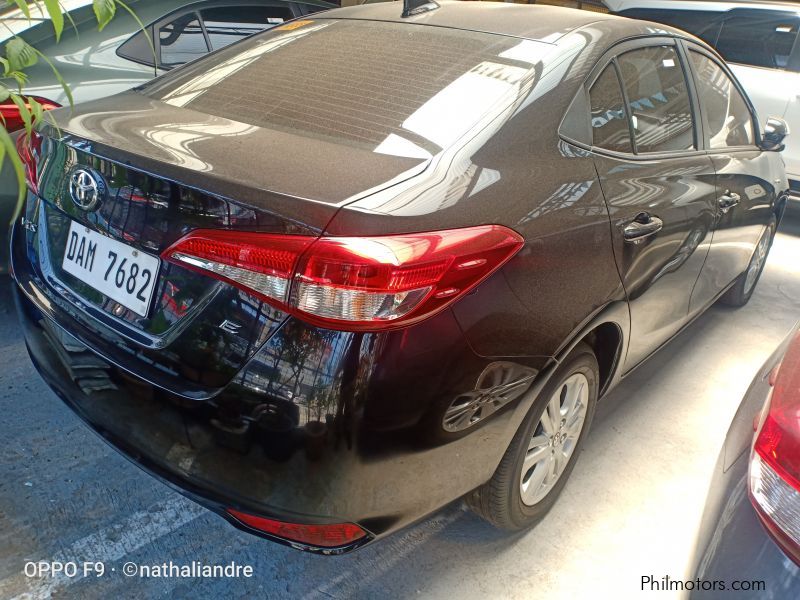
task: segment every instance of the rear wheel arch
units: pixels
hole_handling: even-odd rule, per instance
[[[599,384],[600,396],[602,396],[611,384],[622,356],[623,334],[619,324],[612,322],[605,322],[596,326],[579,340],[591,348],[598,363],[599,371]]]
[[[630,314],[626,301],[621,300],[610,304],[581,328],[574,332],[560,348],[554,356],[556,362],[561,363],[579,343],[584,343],[591,348],[597,360],[599,368],[599,393],[601,397],[613,386],[625,353],[630,330]]]
[[[588,433],[599,394],[598,365],[592,349],[579,341],[569,351],[560,364],[555,366],[551,375],[539,390],[491,478],[466,497],[467,504],[478,514],[497,527],[511,531],[518,531],[533,526],[545,516],[558,498],[578,458],[583,441]],[[583,383],[573,389],[577,395],[570,399],[569,382],[577,377],[582,377]],[[576,407],[576,401],[583,405],[583,416],[575,419],[575,425],[569,425],[576,413],[569,412]],[[543,481],[545,485],[544,495],[538,495],[540,485]],[[527,485],[534,485],[530,492],[538,492],[528,497]],[[562,462],[558,460],[559,453],[563,454]],[[584,389],[584,397],[579,396]]]

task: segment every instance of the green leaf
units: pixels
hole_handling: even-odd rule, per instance
[[[30,8],[29,8],[27,0],[14,0],[16,5],[18,6],[25,16],[29,19],[31,18]]]
[[[111,21],[115,14],[116,8],[116,4],[115,0],[93,0],[93,8],[98,24],[98,30],[102,31],[105,26]]]
[[[6,158],[11,159],[18,183],[18,193],[17,204],[14,215],[12,220],[17,218],[23,206],[27,190],[24,167],[17,151],[15,143],[10,136],[4,127],[0,127],[0,147],[2,147]]]
[[[66,96],[68,100],[71,109],[74,105],[74,99],[70,88],[55,66],[49,58],[38,50],[35,52],[49,65]]]
[[[9,97],[11,92],[4,86],[0,84],[0,102],[5,102]]]
[[[8,77],[16,80],[20,94],[22,89],[28,81],[28,76],[24,72],[20,71],[12,71],[7,74]]]
[[[35,123],[39,121],[43,118],[44,110],[42,105],[36,100],[32,96],[27,99],[30,107],[32,119],[32,123],[36,124]]]
[[[78,38],[80,37],[76,22],[75,22],[73,17],[71,13],[66,11],[65,15],[67,19],[71,25],[77,39]]]
[[[6,57],[8,61],[10,71],[21,71],[36,64],[38,60],[37,52],[26,42],[22,38],[14,37],[6,44],[5,49]]]
[[[19,94],[14,93],[10,97],[11,101],[16,105],[19,110],[19,113],[24,123],[26,132],[30,132],[32,129],[32,116],[30,108]]]
[[[59,0],[43,0],[44,4],[53,24],[57,43],[60,39],[64,25],[64,16],[60,5]]]

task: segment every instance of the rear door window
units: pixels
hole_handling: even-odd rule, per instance
[[[694,123],[685,75],[675,47],[657,46],[633,50],[620,55],[617,60],[627,98],[636,151],[642,153],[690,150],[695,148]]]
[[[273,27],[293,18],[293,14],[288,6],[264,6],[248,5],[250,6],[208,8],[201,11],[201,15],[206,29],[212,50],[219,49],[243,38]]]
[[[701,53],[690,50],[689,55],[696,76],[698,97],[707,122],[710,148],[715,149],[740,146],[755,146],[753,119],[746,102],[732,81],[721,67],[713,60]]]
[[[592,144],[596,147],[617,152],[630,153],[632,149],[629,126],[618,76],[614,64],[609,64],[594,83],[590,89],[591,120],[593,140]]]
[[[748,11],[748,15],[732,16],[724,22],[716,47],[725,60],[729,62],[760,67],[784,69],[789,67],[790,59],[797,37],[800,20],[797,16],[782,17],[763,11]]]

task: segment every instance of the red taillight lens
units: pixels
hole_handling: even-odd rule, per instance
[[[298,259],[313,242],[314,238],[304,236],[272,235],[244,232],[198,230],[186,236],[165,252],[164,257],[168,260],[226,281],[233,285],[250,291],[269,302],[285,309],[292,276]]]
[[[23,128],[24,122],[20,114],[18,106],[9,100],[0,104],[0,111],[6,130],[10,133]],[[32,98],[42,105],[44,110],[51,110],[62,106],[57,103],[38,96],[28,96],[25,98]],[[26,102],[26,106],[30,108],[29,102]]]
[[[762,520],[781,546],[796,562],[800,563],[800,332],[794,335],[776,375],[771,376],[774,383],[767,410],[756,437],[751,458],[749,480],[752,501]]]
[[[42,136],[37,131],[32,131],[30,135],[24,134],[19,135],[16,142],[16,146],[25,171],[25,179],[29,189],[35,193],[38,193],[38,178],[37,165],[38,159],[41,155]]]
[[[165,252],[163,258],[228,281],[305,320],[327,328],[347,330],[377,330],[406,325],[429,317],[473,288],[512,257],[524,244],[519,234],[501,226],[489,225],[425,233],[367,237],[310,237],[200,230],[191,233]]]
[[[350,545],[366,537],[368,533],[353,523],[329,524],[301,524],[284,522],[248,514],[232,509],[227,509],[227,512],[239,521],[259,531],[270,534],[282,539],[320,548],[336,548]]]

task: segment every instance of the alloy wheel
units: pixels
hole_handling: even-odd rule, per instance
[[[520,481],[520,492],[523,503],[530,506],[539,502],[550,492],[565,470],[576,447],[585,423],[589,399],[589,382],[583,373],[574,373],[564,381],[551,397],[531,437],[523,463]]]

